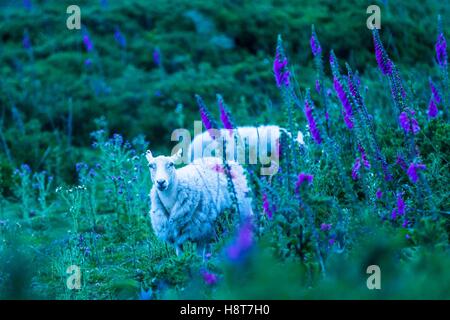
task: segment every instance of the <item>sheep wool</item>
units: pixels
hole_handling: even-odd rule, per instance
[[[148,150],[146,157],[149,163],[153,185],[150,193],[151,205],[150,216],[153,229],[156,235],[162,240],[175,245],[178,254],[186,240],[196,243],[200,246],[204,246],[215,239],[216,221],[220,214],[232,207],[232,196],[228,188],[226,173],[221,159],[213,157],[198,159],[179,169],[173,168],[173,162],[177,161],[181,155],[169,157],[161,156],[154,158]],[[242,166],[234,162],[229,162],[231,176],[237,200],[240,217],[246,219],[252,216],[251,198],[248,197],[249,189]]]

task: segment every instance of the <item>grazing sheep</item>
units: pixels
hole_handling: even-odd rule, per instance
[[[163,156],[153,157],[151,152],[147,151],[146,156],[153,185],[150,192],[151,204],[150,214],[152,226],[157,236],[161,239],[175,245],[177,256],[180,252],[183,244],[187,241],[197,243],[197,248],[203,249],[204,255],[205,246],[215,238],[215,224],[219,215],[233,206],[232,195],[228,189],[227,179],[221,159],[212,157],[199,159],[179,169],[173,166],[181,159],[181,149],[175,156]],[[243,168],[235,162],[229,162],[230,170],[230,175],[232,179],[237,200],[240,218],[245,219],[250,218],[253,214],[251,206],[251,199],[247,196],[249,190]]]
[[[250,127],[239,127],[233,130],[227,129],[214,130],[206,131],[199,135],[195,136],[189,147],[188,154],[189,162],[203,157],[216,156],[220,157],[224,145],[225,147],[225,155],[227,160],[234,160],[240,163],[256,164],[258,163],[264,165],[274,164],[278,165],[279,155],[279,145],[282,133],[289,139],[293,136],[285,129],[275,125],[266,125],[268,126]],[[304,146],[303,135],[301,131],[298,131],[295,141],[298,146]],[[275,170],[266,170],[262,169],[261,174],[268,173],[274,174],[279,169],[275,166]],[[248,152],[248,162],[245,161]]]

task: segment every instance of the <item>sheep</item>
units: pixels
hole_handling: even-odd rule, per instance
[[[246,142],[248,147],[248,152],[249,164],[257,164],[258,160],[261,165],[271,165],[270,168],[261,168],[261,175],[271,175],[277,172],[280,152],[279,145],[282,133],[289,139],[293,136],[285,129],[275,125],[268,125],[256,127],[239,127],[233,130],[227,129],[221,129],[219,130],[211,129],[195,136],[189,147],[187,154],[187,160],[192,161],[207,156],[222,156],[222,150],[225,150],[225,158],[229,160],[234,160],[240,163],[245,163],[246,151],[244,142]],[[303,135],[301,131],[298,131],[295,141],[296,145],[300,147],[304,147]]]
[[[213,157],[198,159],[179,169],[175,169],[175,164],[181,160],[181,148],[176,155],[170,156],[153,156],[149,149],[146,153],[151,179],[153,184],[150,193],[151,204],[150,215],[152,227],[157,237],[162,240],[174,245],[178,256],[182,251],[183,245],[187,240],[197,244],[197,248],[205,253],[206,246],[215,239],[216,221],[220,214],[233,206],[232,195],[228,187],[227,176],[221,159]],[[230,170],[230,175],[237,201],[237,205],[241,219],[249,219],[253,216],[251,200],[248,196],[250,190],[242,166],[234,162],[228,162]]]

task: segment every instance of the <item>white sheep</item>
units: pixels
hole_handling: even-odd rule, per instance
[[[228,187],[227,180],[222,160],[218,158],[207,158],[199,159],[177,170],[174,166],[181,158],[181,149],[175,156],[163,156],[153,157],[151,152],[147,151],[146,156],[153,184],[150,194],[151,203],[150,216],[153,229],[158,238],[175,245],[177,256],[181,251],[184,242],[189,241],[197,244],[197,248],[204,251],[207,244],[216,238],[216,221],[220,214],[233,206],[232,195]],[[242,166],[230,161],[230,174],[237,200],[237,205],[241,219],[251,218],[253,214],[247,181]]]
[[[189,147],[187,154],[187,160],[192,161],[199,158],[212,156],[221,157],[224,149],[226,160],[234,160],[239,163],[271,165],[270,170],[261,168],[261,174],[273,174],[277,172],[280,153],[279,146],[282,133],[289,139],[293,136],[285,129],[275,125],[266,125],[257,127],[239,127],[232,130],[228,129],[212,130],[207,131],[195,136]],[[295,141],[297,146],[304,146],[303,135],[301,131],[298,131]]]

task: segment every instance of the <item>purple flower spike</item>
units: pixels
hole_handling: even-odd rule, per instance
[[[209,272],[205,270],[203,271],[202,272],[202,276],[206,284],[211,285],[213,285],[217,283],[217,276],[213,273]]]
[[[159,49],[154,49],[152,56],[153,56],[153,61],[156,66],[160,66],[161,62],[161,57]]]
[[[117,28],[116,26],[114,35],[115,39],[122,48],[125,48],[127,43],[126,44],[126,39],[125,37],[120,30],[118,26]]]
[[[441,99],[439,92],[435,85],[431,79],[430,77],[429,81],[430,87],[432,94],[432,96],[434,100],[437,104],[440,104],[442,100]]]
[[[322,52],[322,49],[318,40],[317,36],[315,32],[314,26],[312,26],[312,34],[310,40],[311,49],[314,56],[316,56]]]
[[[447,63],[447,51],[446,40],[443,33],[441,32],[438,36],[437,41],[435,46],[436,52],[436,57],[438,64],[442,67],[444,67]]]
[[[420,127],[418,124],[417,120],[414,118],[415,112],[411,110],[407,109],[401,113],[399,117],[399,121],[401,126],[405,132],[406,133],[411,133],[416,134],[420,131]]]
[[[83,37],[83,42],[85,46],[87,52],[91,52],[93,49],[93,45],[91,39],[90,39],[88,34],[84,34]]]
[[[247,252],[249,251],[253,244],[253,239],[252,224],[249,222],[245,222],[241,227],[238,233],[236,238],[231,245],[227,248],[226,252],[228,257],[231,261],[236,262],[242,259]]]
[[[289,86],[289,79],[290,73],[288,69],[287,71],[287,62],[288,64],[287,58],[281,58],[280,54],[278,53],[277,52],[273,65],[273,69],[277,86],[280,87],[283,85],[287,87]]]
[[[359,171],[361,167],[361,163],[360,158],[356,158],[352,168],[352,176],[353,180],[357,180],[359,177]]]
[[[378,189],[376,192],[376,197],[379,201],[382,197],[383,195],[383,192],[380,190],[382,189]]]
[[[332,224],[322,223],[320,227],[320,230],[325,232],[331,230]]]
[[[435,118],[438,114],[438,109],[436,105],[435,100],[432,98],[431,97],[428,108],[428,113],[427,113],[429,118]]]
[[[230,133],[231,136],[232,134],[233,128],[233,124],[232,124],[230,112],[228,110],[221,95],[217,95],[218,102],[220,114],[220,118],[225,129],[228,129]]]
[[[198,95],[196,95],[197,105],[198,103],[201,119],[207,131],[211,134],[211,129],[216,128],[217,128],[217,126],[215,122],[209,113],[209,112],[201,97]],[[214,139],[216,138],[214,135],[210,136]]]
[[[422,164],[413,163],[412,162],[407,171],[407,173],[410,179],[413,183],[417,183],[419,177],[418,176],[418,171],[421,170],[425,170],[426,168],[426,166]]]
[[[263,210],[265,214],[266,214],[270,221],[272,219],[273,215],[273,213],[275,206],[270,206],[267,195],[264,193],[262,198],[263,202]]]
[[[306,95],[304,109],[305,116],[307,120],[310,132],[313,139],[317,144],[321,144],[322,140],[321,136],[316,124],[312,111],[313,103],[310,97],[309,90],[308,90]]]
[[[387,54],[379,37],[378,31],[375,28],[373,31],[373,35],[375,50],[375,54],[378,65],[380,69],[384,75],[388,75],[392,74],[393,69],[393,65]]]
[[[352,129],[354,126],[352,119],[352,107],[342,86],[338,78],[334,76],[334,87],[339,99],[340,100],[343,107],[343,111],[344,121],[348,129]]]
[[[308,183],[308,185],[311,185],[314,179],[314,176],[310,174],[304,173],[303,172],[298,175],[296,184],[295,189],[297,194],[299,192],[300,188],[304,183]]]

